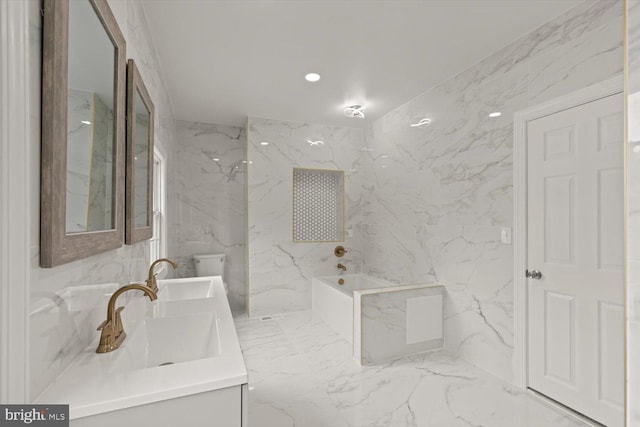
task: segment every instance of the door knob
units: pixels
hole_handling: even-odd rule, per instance
[[[526,277],[532,279],[541,279],[542,275],[542,274],[540,271],[536,270],[531,270],[533,271],[526,270]]]

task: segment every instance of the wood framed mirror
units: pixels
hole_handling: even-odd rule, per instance
[[[40,266],[52,267],[80,259],[122,246],[124,234],[124,176],[126,69],[126,46],[124,37],[106,0],[44,0],[42,75],[41,209]]]
[[[125,244],[132,244],[152,238],[153,163],[154,143],[154,105],[133,59],[129,59],[127,66],[127,151],[126,179]]]

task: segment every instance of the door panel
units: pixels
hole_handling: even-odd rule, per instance
[[[619,185],[623,180],[622,170],[618,168],[598,170],[599,201],[598,248],[598,265],[600,269],[622,270],[623,266],[623,232],[618,221],[623,214],[623,195]]]
[[[574,297],[553,292],[545,292],[545,339],[544,343],[545,367],[545,376],[550,377],[567,385],[575,386],[575,349],[574,338],[575,320]]]
[[[544,258],[546,263],[567,264],[574,264],[575,247],[573,226],[575,222],[574,213],[574,175],[565,175],[561,176],[545,177],[543,193],[544,201],[544,244]]]
[[[529,122],[527,131],[528,241],[528,269],[542,271],[541,279],[528,279],[528,333],[529,387],[610,427],[623,425],[623,285],[622,268],[623,252],[622,95],[614,95]]]
[[[598,328],[601,353],[599,368],[599,399],[608,404],[622,409],[622,404],[624,397],[624,370],[619,368],[620,363],[624,361],[624,336],[623,311],[622,306],[618,305],[600,302],[599,311],[599,328]]]

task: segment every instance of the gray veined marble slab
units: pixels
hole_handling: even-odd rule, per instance
[[[398,283],[417,283],[438,282],[446,287],[445,324],[445,346],[447,350],[507,381],[513,379],[513,246],[500,244],[501,227],[513,227],[513,113],[622,73],[622,2],[618,0],[584,2],[464,71],[421,94],[375,121],[365,132],[365,145],[371,150],[363,154],[362,235],[363,273]],[[408,126],[425,117],[433,119],[429,126],[417,128]],[[498,111],[503,115],[489,119],[489,114]]]
[[[177,195],[178,203],[178,213],[174,227],[177,231],[177,244],[179,267],[177,274],[181,277],[195,277],[195,265],[192,258],[194,254],[219,253],[226,254],[224,279],[228,287],[230,304],[233,310],[243,310],[245,306],[245,229],[246,225],[245,208],[245,195],[246,163],[244,163],[246,148],[246,136],[244,130],[238,127],[183,121],[177,121],[178,155]]]
[[[334,275],[338,271],[336,267],[339,262],[345,264],[350,274],[359,272],[361,263],[360,246],[361,200],[362,189],[361,160],[363,137],[361,129],[274,120],[250,117],[248,121],[247,138],[248,184],[248,222],[249,308],[252,316],[311,309],[311,278]],[[345,189],[344,212],[345,242],[327,242],[296,243],[292,241],[293,167],[345,171]],[[349,251],[343,258],[337,259],[332,252],[339,243]],[[307,140],[322,140],[325,144],[311,145]]]
[[[263,322],[257,319],[236,319],[236,326],[249,374],[249,424],[264,427],[466,427],[471,426],[504,427],[526,426],[537,427],[563,427],[587,425],[562,413],[531,395],[516,390],[507,384],[458,358],[443,351],[428,353],[372,366],[360,367],[351,359],[351,345],[310,312],[287,313],[283,319]]]

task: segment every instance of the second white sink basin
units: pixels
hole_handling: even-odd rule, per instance
[[[210,278],[185,278],[187,279],[164,280],[158,281],[158,301],[171,301],[186,300],[206,298],[211,298],[214,294],[214,281]]]

